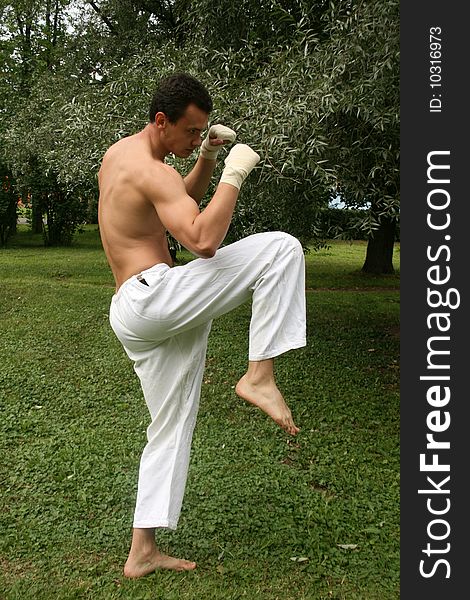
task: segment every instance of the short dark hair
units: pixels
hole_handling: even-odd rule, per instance
[[[206,88],[196,78],[184,73],[176,73],[161,80],[155,92],[150,106],[149,115],[150,122],[154,123],[157,112],[163,112],[168,118],[171,123],[176,123],[183,115],[190,104],[194,104],[201,110],[209,114],[212,110],[212,101]]]

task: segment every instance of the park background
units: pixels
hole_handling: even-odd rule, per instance
[[[398,599],[399,563],[398,334],[399,290],[399,2],[249,1],[144,1],[20,0],[1,3],[0,219],[1,403],[1,441],[0,593],[6,598],[157,598]],[[216,105],[210,121],[229,125],[263,157],[259,166],[245,182],[227,242],[258,231],[282,229],[298,237],[306,250],[309,341],[307,348],[286,355],[278,361],[277,378],[303,431],[292,441],[235,398],[232,387],[245,365],[249,305],[214,323],[184,508],[179,531],[161,536],[171,551],[198,560],[196,574],[159,574],[138,582],[125,581],[120,570],[127,553],[138,463],[148,421],[137,380],[106,320],[113,282],[101,248],[97,226],[97,174],[102,156],[111,143],[146,126],[149,101],[158,78],[177,70],[194,74],[208,87]],[[170,239],[180,264],[192,257]],[[184,173],[192,164],[174,159],[174,166]]]

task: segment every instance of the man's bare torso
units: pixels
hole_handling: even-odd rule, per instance
[[[170,168],[152,155],[151,147],[147,136],[141,132],[130,137],[121,140],[109,148],[104,157],[99,174],[100,197],[99,202],[99,221],[100,233],[104,249],[115,279],[117,289],[130,277],[158,263],[165,263],[171,266],[172,260],[169,252],[165,229],[159,218],[154,204],[155,198],[149,199],[149,187],[147,183],[149,178],[153,179],[151,188],[155,189],[155,182],[160,170]]]

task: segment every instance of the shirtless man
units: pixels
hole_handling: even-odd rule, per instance
[[[99,173],[99,225],[103,246],[117,285],[110,309],[111,326],[134,364],[151,417],[147,432],[148,442],[142,455],[130,553],[124,568],[124,576],[136,578],[158,569],[193,570],[196,563],[162,554],[155,544],[155,529],[159,527],[176,528],[181,508],[189,462],[190,446],[198,408],[207,341],[212,319],[253,298],[248,370],[235,387],[237,395],[261,409],[292,436],[298,432],[290,411],[275,383],[273,368],[273,358],[288,350],[305,346],[304,266],[302,249],[296,238],[281,232],[256,234],[228,246],[220,247],[226,235],[243,181],[259,161],[259,156],[246,144],[236,144],[227,155],[224,170],[215,193],[203,212],[198,207],[207,190],[221,145],[235,140],[235,131],[221,125],[212,126],[203,142],[202,137],[213,105],[206,89],[195,79],[185,74],[176,74],[161,81],[152,101],[149,124],[140,132],[117,142],[106,151]],[[166,236],[167,231],[198,258],[183,266],[173,267]],[[184,179],[164,161],[168,153],[186,159],[200,146],[199,156],[192,170]]]

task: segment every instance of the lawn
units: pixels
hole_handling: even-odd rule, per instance
[[[161,531],[158,538],[163,549],[199,563],[194,573],[159,572],[139,580],[126,580],[121,572],[129,547],[139,459],[149,418],[131,365],[108,324],[108,309],[114,285],[94,227],[89,227],[71,248],[42,248],[40,237],[21,231],[6,250],[0,250],[0,381],[2,418],[0,424],[0,596],[1,600],[112,599],[193,600],[391,600],[399,597],[399,247],[395,254],[395,276],[371,277],[360,273],[366,250],[365,242],[332,242],[329,249],[307,254],[308,346],[278,358],[276,377],[302,432],[291,439],[260,411],[236,398],[233,387],[246,368],[250,306],[246,305],[214,322],[209,344],[200,411],[194,436],[189,477],[180,524],[176,532]]]

